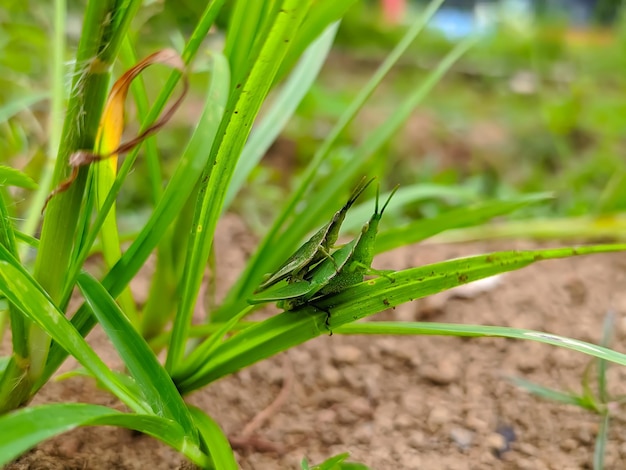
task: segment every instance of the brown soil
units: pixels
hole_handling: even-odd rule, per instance
[[[581,354],[541,344],[496,338],[464,339],[445,337],[347,337],[338,334],[322,337],[228,377],[192,395],[189,399],[216,419],[231,438],[242,469],[296,469],[304,456],[313,464],[338,453],[350,452],[352,460],[364,463],[375,469],[590,469],[599,419],[587,411],[538,399],[512,385],[505,377],[514,375],[563,390],[580,391],[583,374],[591,359]],[[466,297],[445,296],[409,304],[373,318],[514,326],[550,332],[598,343],[604,317],[610,310],[616,313],[614,348],[622,351],[626,333],[626,254],[611,254],[544,262],[504,276],[487,291]],[[182,457],[155,440],[123,429],[103,428],[78,429],[45,442],[7,469],[158,469],[189,468]],[[407,247],[378,257],[377,267],[398,269],[454,257],[508,248],[530,248],[530,242]],[[111,397],[95,388],[91,380],[76,377],[64,381],[49,383],[33,403],[75,401],[104,404],[122,408]],[[606,469],[626,469],[626,428],[616,403],[606,461]],[[613,397],[625,392],[626,369],[615,365],[608,372]],[[107,339],[97,330],[89,338],[112,366],[120,366],[117,357],[108,352]],[[254,417],[273,403],[272,407],[259,420]],[[63,370],[75,366],[70,361]]]

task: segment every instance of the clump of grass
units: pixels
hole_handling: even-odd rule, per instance
[[[593,460],[593,470],[604,470],[604,462],[611,416],[619,405],[626,400],[626,396],[611,397],[608,390],[607,371],[610,364],[606,360],[599,358],[591,361],[585,370],[581,378],[581,393],[566,392],[543,386],[519,377],[510,378],[512,383],[534,395],[544,399],[568,405],[576,406],[598,415],[599,421],[599,428],[594,447]],[[614,312],[608,312],[605,317],[600,345],[606,348],[610,348],[615,325],[615,316]]]
[[[139,146],[132,149],[118,168],[100,158],[80,167],[66,190],[55,195],[47,205],[38,241],[32,223],[18,228],[8,209],[14,202],[6,190],[0,199],[0,289],[8,308],[12,353],[0,361],[0,463],[6,463],[44,439],[79,426],[110,425],[126,427],[157,437],[203,468],[238,468],[227,438],[212,417],[185,402],[184,396],[220,378],[325,333],[328,312],[332,311],[332,330],[337,334],[427,334],[469,336],[497,336],[539,341],[626,365],[626,355],[552,334],[493,326],[410,323],[354,323],[382,310],[466,283],[547,259],[626,250],[626,244],[613,244],[493,253],[411,268],[369,281],[354,284],[304,304],[296,314],[285,312],[259,322],[245,319],[254,308],[245,302],[260,284],[264,274],[275,269],[338,210],[337,203],[381,156],[383,148],[450,68],[476,41],[474,37],[451,46],[438,64],[410,92],[391,118],[369,132],[367,138],[346,156],[337,172],[322,173],[341,135],[443,1],[433,0],[347,107],[311,159],[273,223],[222,302],[212,308],[203,326],[191,322],[212,249],[217,222],[307,91],[330,49],[337,25],[352,3],[333,0],[235,1],[227,21],[224,48],[210,51],[209,74],[195,76],[192,65],[225,2],[216,0],[207,5],[180,53],[186,74],[205,83],[197,95],[203,110],[189,139],[181,145],[174,171],[164,187],[160,150],[151,138],[144,143],[153,207],[142,228],[122,248],[115,216],[115,200],[138,156]],[[68,158],[79,150],[107,156],[98,146],[112,66],[120,55],[126,64],[136,62],[131,26],[141,6],[141,1],[109,2],[90,0],[86,6],[63,130],[50,141],[60,142],[53,168],[44,168],[25,220],[38,218],[46,195],[75,171]],[[382,228],[373,254],[422,240],[449,229],[479,224],[549,198],[545,193],[479,201],[461,187],[406,185],[394,197],[395,209],[422,198],[455,197],[468,203],[467,207],[401,226]],[[70,354],[78,360],[86,372],[131,410],[123,414],[111,408],[78,403],[26,406]],[[149,110],[145,88],[139,83],[133,94],[142,123],[140,135],[156,121],[182,77],[180,69],[172,72]],[[101,326],[125,364],[126,372],[111,371],[84,338],[97,323]],[[140,308],[127,287],[152,254],[157,258],[147,302]],[[84,270],[85,261],[100,238],[106,272],[99,280]],[[363,210],[371,213],[372,200],[355,209],[345,227],[360,227]],[[68,318],[69,299],[76,290],[83,304]],[[56,27],[63,26],[64,1],[55,3]],[[166,360],[161,364],[154,352],[164,347]],[[28,187],[27,179],[13,175],[13,181]],[[58,47],[64,48],[61,35],[56,35]]]

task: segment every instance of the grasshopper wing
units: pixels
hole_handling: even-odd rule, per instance
[[[333,278],[343,271],[344,268],[351,258],[360,237],[359,236],[333,253],[332,258],[324,260],[307,273],[304,281],[310,285],[308,291],[299,296],[291,298],[286,298],[279,302],[278,306],[287,310],[291,310],[305,304],[317,294],[321,290],[331,282]]]
[[[330,222],[329,222],[321,228],[291,256],[278,268],[278,270],[261,283],[256,292],[263,291],[284,279],[289,278],[302,278],[313,265],[325,258],[330,259],[329,252],[336,241],[338,237],[340,228],[345,218],[347,212],[361,194],[368,186],[372,182],[374,178],[366,181],[364,177],[353,191],[349,199],[340,210],[336,212]]]
[[[264,291],[255,294],[246,301],[250,304],[258,304],[270,302],[274,302],[301,297],[311,292],[312,286],[310,282],[302,280],[289,284],[286,282],[279,283]]]
[[[268,279],[261,283],[257,291],[262,291],[267,289],[273,285],[290,276],[293,272],[302,270],[302,268],[308,265],[314,257],[319,247],[330,229],[331,223],[328,223],[320,229],[306,242],[287,260],[283,264],[276,272],[270,275]]]

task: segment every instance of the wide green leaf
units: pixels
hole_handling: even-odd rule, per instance
[[[87,273],[81,273],[78,279],[78,284],[87,302],[141,390],[144,398],[156,413],[174,420],[181,425],[191,440],[197,444],[197,432],[187,408],[171,379],[159,362],[146,342],[133,327],[115,301],[99,282]]]
[[[214,232],[222,212],[223,203],[237,162],[258,112],[269,91],[271,82],[277,71],[292,39],[310,6],[310,1],[294,0],[283,0],[282,5],[260,50],[259,56],[244,79],[233,88],[211,151],[210,161],[202,175],[199,193],[200,197],[196,204],[195,211],[186,259],[179,307],[175,320],[165,367],[171,372],[183,358],[184,349],[193,312],[212,244]]]
[[[307,15],[302,25],[299,29],[276,76],[275,80],[280,80],[291,68],[302,55],[307,47],[317,38],[333,23],[341,19],[344,15],[355,2],[355,0],[344,0],[340,1],[332,0],[316,0]]]
[[[227,100],[229,83],[228,64],[223,55],[213,54],[213,75],[207,91],[204,111],[172,177],[158,205],[140,233],[118,262],[101,282],[113,297],[117,296],[141,268],[174,220],[180,213],[193,189],[193,185],[189,181],[197,181],[207,161],[211,146]],[[95,324],[95,318],[88,307],[84,304],[72,318],[72,322],[81,334],[86,335]],[[56,370],[67,355],[64,349],[54,344],[51,348],[45,373],[38,385],[42,385],[49,376]],[[86,243],[85,248],[79,259],[85,259],[89,252],[90,243]],[[72,269],[77,273],[82,264],[78,262]],[[94,229],[92,236],[94,241],[97,233]],[[104,220],[103,214],[99,214],[98,219]]]
[[[450,67],[456,62],[475,41],[474,37],[461,42],[450,51],[438,65],[403,103],[387,122],[370,133],[340,171],[321,186],[312,197],[314,204],[309,204],[306,210],[300,212],[295,221],[288,225],[286,223],[318,174],[320,166],[328,157],[341,134],[351,122],[385,76],[433,15],[443,0],[434,0],[420,18],[409,30],[346,110],[311,160],[297,188],[293,193],[247,265],[243,273],[230,290],[221,309],[214,314],[214,320],[221,321],[233,315],[243,307],[243,299],[247,298],[257,285],[263,274],[289,256],[303,240],[307,232],[311,232],[324,216],[332,213],[336,201],[342,199],[341,194],[371,156],[375,154],[395,133],[408,118],[416,107]]]
[[[124,413],[102,406],[77,403],[70,404],[55,404],[24,408],[0,417],[0,465],[6,464],[37,444],[49,438],[82,426],[113,425],[135,430],[155,437],[171,446],[204,468],[208,468],[209,459],[196,445],[189,441],[183,429],[177,422],[160,417],[137,414]]]
[[[197,407],[190,406],[189,409],[196,425],[205,441],[208,447],[215,468],[221,470],[237,470],[239,467],[237,463],[228,439],[218,424],[205,413]]]
[[[264,114],[260,122],[256,124],[246,144],[238,161],[224,201],[224,210],[228,207],[252,170],[266,153],[293,114],[303,98],[309,90],[327,56],[335,36],[337,25],[333,25],[317,40],[310,47],[304,54],[296,67],[273,99],[270,107]]]
[[[625,251],[626,244],[614,244],[540,250],[516,251],[506,251],[451,260],[396,272],[392,274],[393,282],[384,277],[366,281],[333,295],[317,300],[315,305],[277,315],[242,331],[217,347],[201,369],[177,382],[179,390],[184,394],[260,360],[299,344],[319,335],[328,333],[325,322],[329,311],[331,327],[333,331],[344,325],[400,304],[440,292],[456,286],[504,272],[519,269],[541,260],[554,259],[586,254]],[[566,340],[555,339],[548,334],[532,333],[526,338],[567,346]],[[599,347],[589,346],[589,353],[593,354]]]
[[[0,290],[9,301],[13,303],[16,307],[71,354],[105,386],[132,409],[138,412],[150,412],[150,407],[139,397],[135,396],[121,383],[65,317],[61,311],[55,306],[47,294],[22,266],[18,263],[4,247],[0,245]]]

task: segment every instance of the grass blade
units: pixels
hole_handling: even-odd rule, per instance
[[[120,260],[103,279],[102,283],[112,296],[117,296],[141,268],[168,228],[181,211],[193,189],[193,185],[189,184],[190,180],[197,181],[207,161],[209,150],[216,132],[226,102],[229,79],[228,74],[228,63],[223,55],[213,55],[214,71],[208,90],[203,114],[159,203],[147,223],[131,245],[125,252]],[[88,307],[79,309],[72,319],[72,323],[82,335],[86,335],[96,322]],[[67,355],[63,349],[53,343],[44,375],[37,385],[42,385],[45,381],[59,366]],[[84,259],[88,256],[90,243],[86,243],[79,259]],[[91,236],[94,242],[97,235],[97,224],[95,222]],[[80,260],[73,268],[77,273],[82,265]],[[98,220],[104,221],[104,211],[98,214]]]
[[[246,329],[221,344],[204,366],[193,375],[178,384],[179,391],[186,393],[246,366],[329,331],[325,328],[326,310],[331,312],[331,327],[333,331],[343,331],[339,327],[394,306],[449,289],[453,287],[497,274],[522,268],[538,261],[586,254],[625,251],[626,244],[610,245],[597,245],[572,248],[520,251],[507,251],[452,260],[396,272],[392,275],[396,282],[383,277],[363,282],[336,294],[316,301],[317,308],[310,306],[294,312],[285,312]],[[459,325],[457,329],[446,330],[441,326],[436,334],[454,334],[470,336],[495,336],[517,337],[521,339],[531,339],[581,351],[615,362],[624,363],[626,356],[601,347],[553,335],[494,327],[490,327],[485,330],[473,330]],[[430,326],[421,331],[429,331]],[[358,328],[360,324],[350,328]]]
[[[78,284],[87,302],[110,339],[131,374],[141,389],[144,397],[151,406],[154,414],[162,414],[180,424],[194,444],[198,443],[197,433],[187,408],[171,379],[165,371],[148,345],[135,329],[110,295],[101,284],[88,274],[82,273],[78,279]]]
[[[45,292],[3,246],[0,246],[0,289],[8,299],[32,321],[57,342],[95,376],[115,395],[132,409],[138,412],[149,412],[150,408],[142,401],[129,392],[84,340],[62,313],[56,307]]]
[[[410,335],[448,336],[471,337],[499,337],[535,341],[579,352],[622,365],[626,365],[626,354],[620,353],[607,348],[582,341],[553,334],[516,328],[493,326],[416,322],[409,323],[397,322],[378,322],[374,323],[358,323],[341,326],[332,331],[341,334],[359,334]]]
[[[573,393],[567,393],[537,384],[519,377],[510,377],[509,380],[516,386],[532,394],[544,399],[564,404],[576,406],[582,408],[596,410],[596,407],[588,407],[588,401]]]
[[[3,165],[0,165],[0,185],[7,186],[14,186],[29,189],[36,189],[38,186],[32,178],[20,171],[14,168]]]
[[[593,458],[593,470],[604,470],[604,465],[606,450],[606,446],[608,439],[608,433],[609,429],[610,417],[607,411],[603,416],[596,439],[595,444]]]
[[[485,223],[495,217],[505,215],[531,204],[548,200],[552,195],[538,194],[523,196],[506,201],[502,200],[495,200],[482,202],[453,209],[433,218],[424,220],[417,220],[406,225],[381,232],[376,241],[376,252],[379,253],[412,243],[416,243],[444,231],[457,228]]]
[[[102,406],[77,403],[70,404],[55,404],[24,408],[0,417],[0,465],[6,464],[38,443],[56,435],[66,432],[81,426],[111,425],[132,429],[156,437],[182,453],[199,465],[207,469],[208,457],[202,453],[198,447],[188,441],[184,431],[176,422],[162,417],[124,413]]]
[[[377,71],[343,115],[315,155],[306,170],[300,184],[263,240],[238,281],[231,289],[227,296],[224,308],[215,315],[215,320],[220,321],[242,307],[239,300],[248,297],[258,283],[263,273],[270,270],[296,248],[308,230],[309,232],[321,218],[321,214],[339,198],[340,193],[349,183],[369,157],[373,155],[400,127],[408,118],[414,109],[454,63],[474,44],[476,38],[470,38],[458,44],[429,75],[422,85],[412,93],[390,119],[370,134],[344,167],[341,172],[333,177],[315,196],[315,204],[305,212],[299,214],[297,223],[292,224],[286,231],[281,229],[317,173],[318,168],[328,156],[339,134],[349,124],[391,67],[436,10],[439,0],[433,1],[416,26],[410,29],[403,39]]]
[[[244,80],[234,88],[211,151],[212,161],[203,172],[200,191],[202,198],[197,203],[185,265],[180,306],[176,315],[166,365],[167,370],[172,371],[182,359],[191,318],[209,254],[216,225],[221,214],[225,195],[237,161],[260,107],[268,92],[271,83],[285,54],[291,40],[311,3],[298,0],[284,0],[266,41],[261,49],[258,59]]]
[[[189,409],[192,417],[202,436],[207,444],[214,465],[216,469],[225,470],[237,470],[239,467],[235,459],[233,451],[227,438],[218,424],[201,410],[190,405]]]
[[[224,210],[228,207],[252,170],[264,155],[288,121],[316,78],[327,56],[333,41],[338,25],[333,25],[316,41],[311,45],[287,80],[265,115],[252,132],[237,164],[224,201]]]

